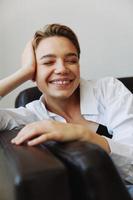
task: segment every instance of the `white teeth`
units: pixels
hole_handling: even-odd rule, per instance
[[[70,82],[70,80],[65,80],[63,81],[59,80],[57,81],[52,81],[53,84],[63,85],[71,83]]]

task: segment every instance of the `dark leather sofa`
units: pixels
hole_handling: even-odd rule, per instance
[[[79,142],[59,143],[51,141],[36,147],[29,147],[25,145],[17,146],[11,144],[10,140],[17,134],[18,130],[0,132],[0,200],[56,200],[116,200],[131,200],[126,188],[110,157],[99,147],[85,142]],[[41,94],[36,87],[22,91],[17,98],[15,103],[15,107],[23,106],[27,103],[34,99],[38,99]],[[122,78],[120,79],[133,93],[133,77],[129,77],[127,78]],[[105,127],[101,126],[100,129],[100,133],[108,134]]]

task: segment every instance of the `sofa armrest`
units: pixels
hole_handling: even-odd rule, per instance
[[[10,143],[10,140],[16,135],[18,131],[6,131],[4,132],[0,132],[0,199],[5,200],[30,200],[28,199],[35,200],[40,200],[44,199],[49,200],[55,200],[55,196],[59,200],[70,200],[67,174],[67,170],[64,166],[46,147],[42,148],[41,146],[35,147],[21,146],[17,146]]]
[[[116,199],[127,200],[132,200],[123,182],[112,161],[108,154],[98,146],[87,142],[79,142],[70,142],[65,144],[53,142],[48,142],[45,144],[50,151],[54,154],[68,167],[69,171],[69,178],[73,199],[80,200],[112,200]]]

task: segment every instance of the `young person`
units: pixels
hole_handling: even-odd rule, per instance
[[[121,82],[114,78],[104,78],[99,80],[87,81],[81,78],[80,77],[80,48],[78,40],[74,32],[68,27],[58,24],[50,24],[35,33],[34,38],[27,44],[22,57],[22,68],[10,76],[0,81],[0,96],[3,97],[21,84],[28,80],[36,81],[37,86],[42,93],[41,98],[26,105],[26,107],[22,107],[15,109],[0,109],[0,130],[11,129],[24,125],[24,127],[11,142],[14,144],[19,145],[26,141],[27,141],[27,145],[31,146],[39,144],[49,140],[62,141],[70,141],[74,140],[87,141],[101,146],[114,160],[123,173],[123,178],[133,184],[133,96],[131,93]],[[107,126],[109,132],[113,137],[110,139],[96,133],[99,123]]]

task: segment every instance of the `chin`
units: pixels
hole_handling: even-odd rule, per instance
[[[56,93],[52,93],[49,95],[53,98],[60,99],[64,100],[62,99],[67,99],[72,96],[73,92],[69,92],[63,91],[65,92],[56,92],[58,93],[54,92]]]
[[[57,95],[52,95],[51,97],[54,99],[64,100],[69,98],[71,95],[62,95],[64,94],[60,95],[59,94]]]

